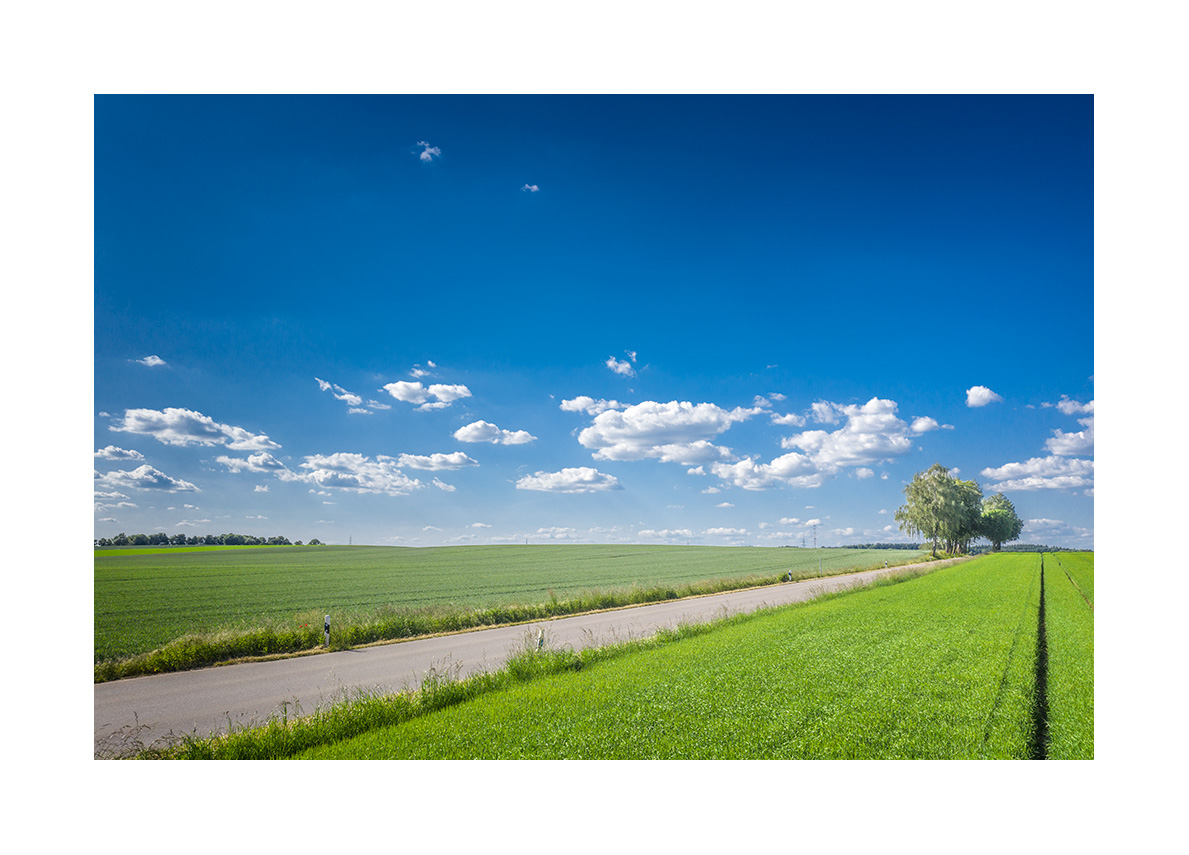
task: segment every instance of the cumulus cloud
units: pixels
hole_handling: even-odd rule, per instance
[[[393,496],[403,496],[426,486],[419,481],[408,477],[399,470],[396,459],[385,456],[377,456],[374,460],[361,454],[340,452],[329,455],[310,455],[301,466],[306,471],[300,475],[300,479],[322,488],[330,488],[359,493],[378,493]]]
[[[1004,401],[1002,397],[987,387],[979,385],[976,385],[966,390],[966,405],[971,408],[982,407],[994,402],[999,402]]]
[[[629,406],[613,400],[600,399],[596,400],[588,396],[579,396],[573,399],[563,401],[560,407],[563,411],[574,412],[584,412],[590,415],[597,415],[608,410],[616,410],[623,409]]]
[[[99,482],[118,489],[132,488],[142,490],[158,490],[168,492],[196,492],[200,489],[192,483],[171,477],[149,465],[145,464],[133,470],[120,470],[109,472],[99,478]]]
[[[408,403],[419,404],[418,409],[424,411],[443,408],[462,398],[471,397],[472,392],[464,385],[432,384],[426,387],[420,381],[399,381],[384,385],[383,390],[388,392],[393,398]]]
[[[1052,455],[1063,456],[1094,455],[1094,418],[1090,417],[1085,419],[1079,419],[1078,423],[1084,426],[1084,430],[1071,433],[1064,432],[1059,429],[1053,430],[1053,437],[1047,440],[1045,446]]]
[[[710,536],[737,537],[745,536],[749,535],[749,531],[745,529],[720,527],[715,527],[705,530],[704,534]]]
[[[729,449],[715,446],[709,440],[728,429],[733,424],[761,412],[760,408],[726,410],[713,404],[671,401],[666,403],[646,401],[629,407],[622,411],[608,410],[597,415],[590,426],[580,433],[578,439],[583,446],[593,450],[595,459],[623,461],[652,458],[692,466],[735,458]]]
[[[431,146],[427,141],[420,141],[416,144],[424,148],[419,154],[419,159],[423,162],[430,162],[436,157],[441,157],[441,151],[439,147]]]
[[[284,474],[293,475],[282,462],[267,452],[262,452],[250,455],[246,458],[235,458],[223,455],[216,457],[216,461],[236,473],[245,471],[259,473],[270,473],[280,476]]]
[[[896,416],[897,405],[894,401],[874,398],[862,405],[840,405],[821,401],[813,406],[816,420],[832,423],[845,419],[843,426],[836,431],[812,430],[784,438],[781,444],[784,449],[799,448],[806,454],[806,465],[811,469],[830,474],[845,466],[869,466],[879,462],[891,460],[910,451],[912,447],[908,425]]]
[[[766,490],[782,484],[802,488],[819,487],[825,478],[816,468],[811,459],[804,455],[793,452],[776,458],[770,463],[760,463],[756,458],[746,458],[734,463],[715,463],[710,470],[722,480],[743,489],[753,491]]]
[[[168,364],[157,355],[150,355],[134,361],[143,365],[151,367],[162,366]]]
[[[460,451],[449,454],[437,453],[428,456],[401,454],[398,459],[398,466],[422,470],[436,471],[445,470],[456,470],[469,466],[478,466],[479,463]]]
[[[618,360],[614,357],[609,357],[604,364],[614,372],[624,376],[635,376],[635,371],[630,362]]]
[[[1049,489],[1087,489],[1093,487],[1094,460],[1054,456],[1032,458],[1024,462],[1009,463],[999,467],[986,468],[981,471],[982,476],[993,481],[987,488],[994,491],[1029,491]]]
[[[1067,415],[1082,414],[1094,413],[1094,401],[1092,400],[1085,404],[1068,398],[1068,396],[1062,395],[1061,400],[1055,405],[1058,410]]]
[[[805,425],[806,419],[803,417],[794,413],[780,416],[772,413],[771,420],[772,424],[788,426],[794,426],[799,427]]]
[[[589,493],[623,489],[615,477],[588,467],[564,468],[558,472],[539,471],[532,475],[521,478],[516,484],[516,489],[548,492],[573,493]]]
[[[161,411],[148,409],[126,409],[121,421],[109,427],[113,431],[148,435],[165,444],[182,446],[194,444],[207,446],[224,445],[234,450],[257,451],[281,448],[279,444],[272,441],[265,435],[256,435],[242,428],[219,423],[198,412],[182,408],[167,408]]]
[[[856,477],[861,480],[872,478],[875,474],[872,469],[864,467],[859,467],[855,472]]]
[[[692,530],[688,529],[667,529],[661,530],[645,529],[637,532],[637,537],[651,538],[655,538],[667,540],[678,539],[690,539],[695,536]]]
[[[453,435],[458,441],[472,443],[485,442],[495,444],[513,445],[522,444],[534,441],[538,438],[523,430],[511,431],[500,428],[496,425],[483,420],[479,420],[456,430]]]
[[[98,450],[94,453],[94,457],[109,460],[143,460],[144,456],[140,452],[133,450],[126,450],[113,445],[109,445],[104,448]]]
[[[941,425],[933,417],[919,417],[913,420],[910,430],[913,434],[918,435],[935,430],[944,429],[953,430],[953,425]]]
[[[539,186],[535,184],[531,185],[525,183],[520,190],[535,193],[539,191]]]

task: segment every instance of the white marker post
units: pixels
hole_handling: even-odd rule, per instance
[[[330,636],[330,617],[328,614],[324,616],[325,647],[329,648]]]

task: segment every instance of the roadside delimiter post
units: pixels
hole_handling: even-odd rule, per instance
[[[324,623],[325,645],[329,649],[330,633],[330,617],[328,614],[324,616]]]

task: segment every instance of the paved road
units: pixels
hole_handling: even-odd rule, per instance
[[[534,642],[543,628],[549,647],[580,649],[653,634],[660,628],[747,612],[760,607],[804,601],[825,592],[845,588],[906,567],[891,568],[809,580],[506,627],[488,629],[351,650],[113,681],[94,685],[96,755],[116,753],[186,733],[202,736],[227,730],[229,726],[261,722],[286,710],[291,714],[307,713],[356,689],[398,690],[418,686],[429,669],[448,670],[461,676],[500,668],[510,655]]]

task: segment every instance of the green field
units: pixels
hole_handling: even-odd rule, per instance
[[[322,615],[331,614],[335,644],[361,643],[437,629],[464,628],[480,609],[480,623],[513,620],[520,614],[509,607],[544,605],[554,611],[524,612],[523,620],[587,607],[596,608],[700,592],[689,588],[712,580],[732,580],[732,585],[773,583],[791,569],[796,579],[816,575],[820,564],[826,575],[919,560],[922,553],[902,550],[879,550],[580,545],[413,548],[353,546],[95,550],[94,654],[98,679],[206,664],[225,658],[309,649],[322,643]],[[171,652],[129,670],[107,668],[108,664],[145,656],[172,644]],[[437,623],[420,620],[433,615]]]
[[[730,621],[712,631],[575,670],[536,679],[299,755],[308,758],[971,758],[1029,758],[1039,752],[1036,691],[1040,589],[1039,554],[998,554],[939,570],[916,579]]]
[[[1061,554],[1045,554],[1045,613],[1047,660],[1048,754],[1053,759],[1093,759],[1094,734],[1093,613],[1093,553]]]

